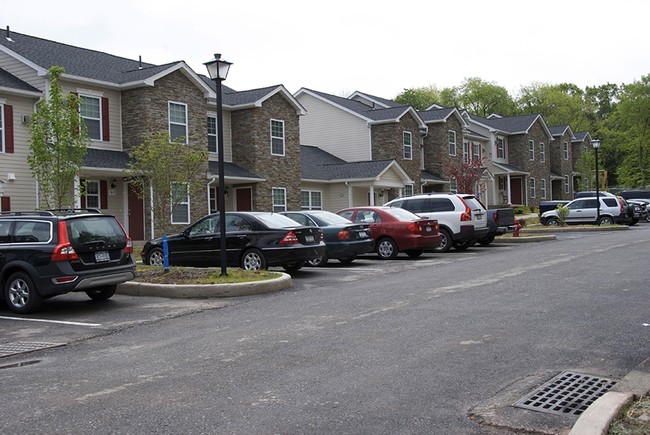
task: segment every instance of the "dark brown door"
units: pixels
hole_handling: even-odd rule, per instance
[[[522,178],[511,178],[511,184],[510,182],[511,192],[511,200],[513,204],[518,205],[524,205],[522,194]]]
[[[236,196],[236,211],[252,211],[252,188],[235,188]]]
[[[132,184],[128,184],[128,233],[132,240],[144,240],[144,204],[142,199],[138,198],[137,194]]]

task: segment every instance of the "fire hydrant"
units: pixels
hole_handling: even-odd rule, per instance
[[[515,219],[515,227],[513,233],[513,237],[519,237],[519,231],[521,227],[521,225],[518,219]]]

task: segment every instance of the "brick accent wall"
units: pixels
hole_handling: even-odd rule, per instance
[[[292,210],[300,209],[300,187],[301,175],[299,123],[299,118],[293,105],[278,93],[264,102],[262,107],[235,111],[231,115],[232,143],[233,161],[247,169],[266,179],[267,182],[252,184],[253,210],[260,211],[272,211],[272,187],[281,187],[286,189],[287,209]],[[271,128],[270,123],[272,119],[284,121],[285,149],[285,156],[271,155]]]
[[[563,199],[568,200],[573,199],[573,193],[574,189],[572,172],[573,168],[573,154],[572,152],[571,137],[565,132],[562,136],[555,136],[550,146],[551,148],[551,171],[560,175],[569,177],[569,191],[567,194],[564,189],[564,181],[562,181],[560,190],[554,189],[554,199]],[[564,159],[564,146],[565,142],[568,146],[568,159]]]
[[[432,123],[428,124],[429,129],[428,134],[424,139],[424,169],[447,180],[449,177],[444,170],[444,164],[450,160],[457,160],[459,164],[462,162],[463,144],[462,124],[458,118],[451,116],[445,123]],[[450,156],[448,138],[450,130],[456,132],[456,156]],[[448,190],[448,184],[444,187]]]
[[[419,125],[413,116],[407,114],[397,123],[380,124],[371,126],[371,139],[372,159],[377,160],[394,159],[402,168],[414,182],[413,189],[414,194],[420,193],[421,181],[420,157],[421,141],[421,137],[419,131]],[[412,158],[408,160],[404,158],[404,132],[411,132],[412,154]],[[399,195],[398,189],[392,189],[389,193],[389,197],[384,201],[387,201]]]

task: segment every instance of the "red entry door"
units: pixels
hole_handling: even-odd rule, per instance
[[[524,205],[522,193],[522,178],[519,177],[515,178],[511,178],[511,200],[512,204],[519,205]]]
[[[236,211],[252,211],[252,189],[248,187],[246,188],[239,188],[235,189],[236,199]]]
[[[144,240],[144,203],[142,199],[138,197],[136,192],[132,184],[128,184],[128,233],[132,240]]]

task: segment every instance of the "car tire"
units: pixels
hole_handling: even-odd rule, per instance
[[[353,262],[356,258],[356,256],[351,256],[353,257],[346,257],[338,259],[338,261],[342,264],[349,264]]]
[[[434,252],[442,253],[447,252],[451,249],[453,243],[451,233],[446,229],[440,227],[439,231],[441,238],[440,244],[434,248]]]
[[[489,236],[479,240],[478,243],[482,246],[487,246],[492,243],[495,239],[495,236]]]
[[[411,258],[416,258],[420,257],[423,253],[423,250],[408,250],[404,252]]]
[[[164,254],[162,248],[156,247],[151,249],[147,257],[146,262],[147,265],[156,266],[163,266],[164,260]]]
[[[630,221],[629,226],[633,226],[637,224],[639,221],[639,219],[637,218],[633,218],[631,222]]]
[[[554,217],[551,217],[547,219],[545,225],[548,226],[553,226],[555,227],[560,226],[560,222],[558,218]]]
[[[323,256],[312,259],[308,261],[307,262],[308,265],[314,267],[322,267],[326,265],[329,259],[326,253]]]
[[[646,222],[650,222],[650,212],[645,218]]]
[[[455,250],[460,251],[464,251],[473,246],[476,242],[473,240],[464,240],[466,241],[461,241],[453,243],[453,246]]]
[[[608,216],[601,216],[598,221],[598,225],[613,225],[614,223],[614,221],[612,217]]]
[[[263,254],[260,250],[253,248],[245,251],[241,258],[240,265],[241,269],[246,270],[260,270],[267,269],[267,263],[265,258]]]
[[[5,296],[6,302],[10,309],[15,312],[21,314],[27,314],[36,311],[41,306],[42,298],[38,292],[33,281],[27,273],[23,272],[15,272],[8,278],[5,288]]]
[[[296,262],[298,263],[293,263],[287,264],[282,266],[285,271],[290,274],[294,273],[301,269],[305,263],[303,262]]]
[[[387,237],[384,237],[377,242],[376,247],[376,251],[381,260],[391,260],[396,258],[398,254],[398,248],[395,242],[391,239]]]
[[[88,290],[85,292],[90,299],[97,301],[104,301],[110,299],[115,293],[118,285],[106,285],[108,286],[99,287],[94,289]]]

